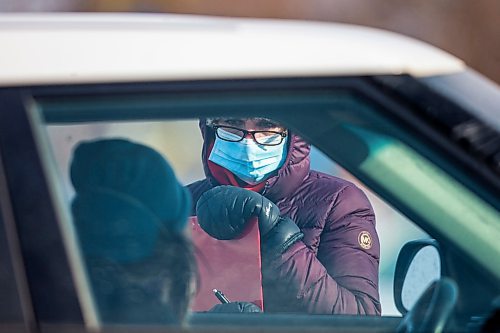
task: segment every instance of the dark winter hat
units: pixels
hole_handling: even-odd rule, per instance
[[[171,167],[161,154],[148,147],[122,139],[106,139],[82,143],[75,149],[71,166],[71,179],[76,192],[72,208],[82,247],[86,255],[100,255],[120,262],[135,261],[150,255],[153,250],[160,230],[164,229],[178,233],[182,232],[187,222],[187,216],[192,203],[189,192],[179,183]]]

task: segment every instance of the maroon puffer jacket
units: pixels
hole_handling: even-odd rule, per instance
[[[309,152],[311,147],[298,136],[291,134],[289,142],[289,151],[286,161],[278,173],[267,180],[262,194],[275,203],[280,209],[281,215],[290,217],[300,228],[304,234],[304,238],[293,245],[279,257],[269,260],[263,259],[263,283],[265,312],[297,312],[321,314],[361,314],[380,315],[381,311],[378,289],[379,242],[375,227],[375,215],[365,194],[353,184],[345,180],[310,170]],[[201,121],[200,126],[205,141],[202,154],[206,179],[188,185],[193,197],[194,207],[201,194],[215,186],[220,185],[211,175],[207,165],[207,147],[214,139],[214,132]]]

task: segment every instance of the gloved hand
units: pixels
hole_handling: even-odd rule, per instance
[[[259,313],[263,311],[257,306],[253,303],[249,302],[231,302],[229,303],[225,303],[217,304],[210,309],[209,312],[222,313]]]
[[[277,252],[281,254],[290,246],[297,241],[301,239],[303,235],[298,227],[291,219],[281,217],[279,208],[272,202],[260,194],[255,192],[232,186],[218,186],[204,193],[197,202],[196,209],[199,224],[208,234],[217,239],[225,240],[237,238],[244,230],[248,221],[252,217],[257,217],[258,219],[261,238],[261,245],[264,250],[269,250]]]

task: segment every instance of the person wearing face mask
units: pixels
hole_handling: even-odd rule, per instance
[[[374,212],[365,194],[353,184],[345,180],[311,170],[309,158],[310,146],[301,138],[275,122],[265,118],[252,118],[236,119],[220,118],[216,119],[201,119],[200,126],[203,138],[202,159],[206,178],[188,185],[193,197],[193,210],[202,228],[216,239],[234,239],[242,233],[251,217],[258,217],[261,243],[264,307],[266,312],[381,315],[378,287],[378,271],[380,248],[376,230]]]

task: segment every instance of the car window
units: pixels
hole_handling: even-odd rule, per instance
[[[202,140],[197,119],[189,120],[146,122],[114,122],[59,125],[47,125],[47,131],[58,167],[62,186],[65,193],[65,201],[69,205],[74,195],[74,190],[69,177],[70,163],[73,151],[80,142],[105,138],[124,138],[150,146],[163,154],[173,166],[181,182],[186,185],[204,178],[203,168],[200,160],[202,145]],[[380,293],[383,315],[400,315],[395,307],[392,293],[393,287],[394,268],[398,252],[402,245],[410,240],[428,237],[426,233],[373,193],[357,179],[315,147],[313,146],[311,153],[311,168],[315,170],[350,180],[359,186],[367,193],[376,213],[378,231],[381,244],[380,277]],[[181,151],[177,145],[182,146]]]
[[[38,106],[43,125],[40,135],[45,136],[56,173],[53,185],[60,193],[61,209],[66,211],[64,223],[69,224],[68,231],[75,232],[70,212],[74,191],[69,178],[71,157],[76,145],[82,142],[99,138],[123,138],[149,146],[162,154],[171,164],[182,184],[186,185],[205,177],[201,161],[202,140],[198,123],[200,118],[223,116],[248,117],[263,115],[284,124],[314,146],[310,154],[312,169],[352,181],[367,194],[375,210],[381,253],[379,270],[380,282],[379,288],[383,316],[399,315],[391,295],[395,260],[400,247],[409,240],[429,237],[424,229],[466,248],[482,243],[482,252],[498,252],[495,241],[498,231],[495,225],[499,218],[498,213],[491,205],[457,180],[460,171],[448,166],[445,159],[425,143],[425,139],[413,136],[378,113],[378,108],[359,96],[341,91],[333,93],[320,91],[313,93],[256,93],[209,95],[200,94],[193,96],[153,95],[82,97],[41,100]],[[473,257],[480,261],[488,260],[478,252]]]

